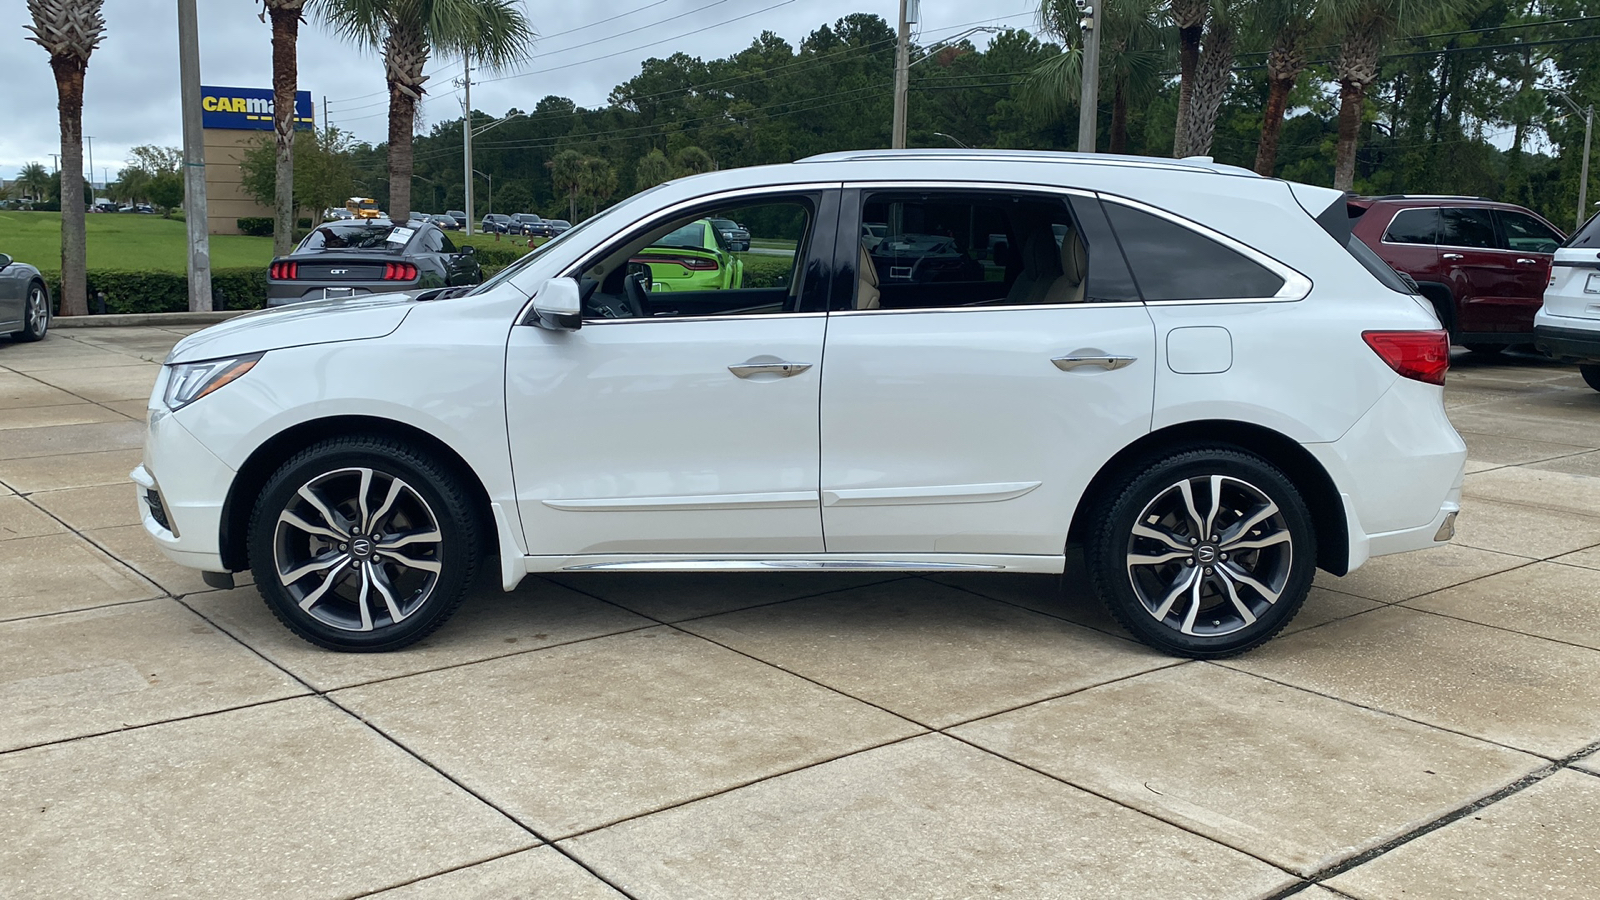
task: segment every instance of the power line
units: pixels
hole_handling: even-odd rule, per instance
[[[541,55],[547,58],[554,55],[588,47],[593,44],[600,43],[618,38],[657,26],[676,18],[682,18],[725,3],[730,0],[713,0],[713,2],[665,19],[657,21],[625,31],[615,33],[584,43],[575,44],[565,48],[547,52]]]
[[[483,79],[479,83],[489,83],[551,72],[575,67],[612,58],[674,41],[717,28],[797,2],[797,0],[782,0],[776,3],[730,19],[638,46],[587,59],[552,67],[488,79]]]
[[[655,0],[655,2],[593,22],[560,32],[539,36],[546,39],[574,33],[614,21],[663,4],[670,0]]]

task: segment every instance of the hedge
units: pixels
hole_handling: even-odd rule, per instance
[[[100,313],[98,294],[105,294],[105,313],[183,312],[189,310],[187,274],[167,271],[141,271],[94,269],[87,273],[89,311]],[[213,309],[243,310],[263,308],[266,300],[267,274],[264,266],[211,270]],[[59,273],[45,272],[53,296],[59,302],[61,287]]]
[[[747,254],[741,256],[744,267],[742,286],[748,289],[782,287],[787,286],[794,264],[792,258]]]
[[[275,220],[270,217],[242,217],[236,219],[236,225],[242,234],[249,236],[266,237],[272,236],[275,232]],[[312,219],[303,217],[298,219],[294,235],[296,241],[300,240],[313,226]]]

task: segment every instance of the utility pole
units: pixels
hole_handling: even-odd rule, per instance
[[[325,94],[322,98],[323,101],[322,106],[324,120],[324,131],[326,132],[330,126],[329,125],[329,115],[328,102]]]
[[[892,149],[903,149],[906,145],[908,87],[909,83],[909,39],[910,25],[919,15],[907,7],[916,0],[900,0],[899,7],[891,145]]]
[[[472,139],[472,109],[470,95],[471,73],[469,53],[464,52],[463,64],[464,68],[463,78],[464,98],[463,109],[464,173],[465,223],[463,227],[467,237],[472,234],[474,218]]]
[[[52,168],[52,174],[59,174],[59,163],[60,153],[50,153],[49,155],[51,156],[53,161]]]
[[[1582,158],[1577,215],[1577,227],[1581,228],[1588,216],[1587,203],[1587,190],[1589,175],[1591,144],[1594,119],[1594,105],[1590,104],[1587,109],[1581,108],[1567,93],[1560,91],[1553,91],[1554,96],[1559,98],[1585,121],[1585,130],[1584,149]]]
[[[190,311],[210,311],[212,307],[206,191],[206,177],[202,125],[200,113],[201,83],[196,0],[177,0],[178,15],[185,193],[185,216],[189,242],[188,269]]]
[[[94,165],[93,161],[92,146],[93,136],[85,136],[88,150],[88,179],[91,207],[96,200],[93,176]]]
[[[1096,152],[1096,140],[1098,105],[1098,76],[1100,41],[1097,13],[1107,0],[1076,0],[1076,5],[1081,15],[1080,24],[1083,37],[1081,76],[1080,113],[1077,152],[1090,153]]]

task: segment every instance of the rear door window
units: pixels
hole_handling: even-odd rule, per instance
[[[1198,300],[1273,298],[1285,283],[1284,279],[1260,264],[1202,234],[1164,218],[1108,200],[1103,205],[1118,238],[1141,294],[1146,302]]]
[[[1496,238],[1494,223],[1489,210],[1478,208],[1446,208],[1441,211],[1442,226],[1439,245],[1467,248],[1499,249],[1499,244]]]
[[[1527,214],[1509,210],[1496,210],[1495,215],[1499,219],[1505,239],[1505,248],[1520,252],[1545,253],[1554,253],[1562,243],[1562,237],[1547,225]]]
[[[1433,245],[1438,243],[1439,223],[1439,214],[1437,209],[1405,209],[1399,211],[1391,221],[1383,236],[1383,241],[1390,243]]]

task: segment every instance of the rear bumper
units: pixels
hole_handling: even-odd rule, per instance
[[[1440,387],[1402,378],[1338,441],[1302,445],[1323,465],[1342,497],[1349,545],[1348,568],[1352,571],[1372,557],[1447,544],[1450,530],[1442,527],[1459,510],[1467,450],[1445,414]]]
[[[1595,321],[1593,329],[1571,328],[1545,324],[1549,318],[1542,313],[1534,329],[1536,350],[1558,361],[1583,364],[1600,364],[1600,321]]]
[[[273,307],[307,301],[365,296],[373,294],[414,290],[419,286],[413,282],[342,283],[324,282],[269,282],[267,293],[267,307]]]

